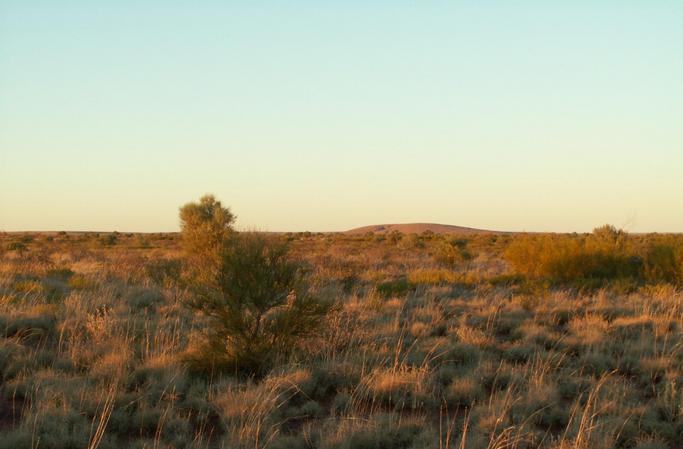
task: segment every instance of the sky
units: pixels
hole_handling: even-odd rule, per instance
[[[633,232],[683,232],[683,2],[677,1],[361,1],[328,2],[32,1],[0,0],[0,230],[178,231],[178,207],[211,192],[236,214],[238,228],[274,231],[334,231],[381,223],[433,222],[507,231],[588,231],[606,222]]]

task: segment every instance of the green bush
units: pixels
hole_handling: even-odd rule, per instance
[[[6,317],[0,314],[0,336],[9,337],[20,337],[25,341],[33,341],[40,340],[49,335],[55,333],[56,320],[53,314],[40,314],[39,315],[19,316]]]
[[[302,265],[290,259],[286,242],[254,233],[237,234],[224,226],[231,222],[232,214],[214,200],[206,202],[205,207],[193,203],[181,209],[182,230],[190,258],[199,259],[204,251],[207,257],[194,265],[194,277],[191,284],[193,296],[186,304],[206,318],[205,343],[197,352],[188,354],[190,368],[227,370],[251,374],[263,374],[277,356],[287,354],[304,339],[317,335],[327,314],[333,307],[332,302],[324,301],[310,294],[306,280],[306,273]]]
[[[403,276],[398,278],[380,283],[376,286],[376,290],[379,295],[383,298],[402,297],[407,295],[414,287],[405,276]]]

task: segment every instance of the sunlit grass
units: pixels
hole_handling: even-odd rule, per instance
[[[0,280],[0,448],[121,448],[242,447],[257,448],[340,448],[373,447],[423,448],[670,448],[683,441],[683,292],[676,280],[652,279],[650,273],[626,287],[615,280],[588,285],[519,277],[503,257],[511,237],[469,236],[466,247],[471,256],[446,267],[435,254],[440,245],[453,245],[439,236],[404,236],[394,242],[367,236],[289,234],[292,253],[309,264],[313,292],[335,298],[342,304],[316,339],[278,361],[261,379],[240,375],[198,376],[185,371],[182,356],[195,345],[201,320],[182,305],[187,293],[179,263],[181,256],[176,235],[139,236],[119,234],[113,244],[102,236],[74,235],[35,236],[22,251],[6,249],[15,235],[3,235]],[[633,248],[649,248],[648,236],[634,236]],[[658,237],[653,242],[676,245],[675,237]]]

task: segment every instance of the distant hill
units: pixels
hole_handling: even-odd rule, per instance
[[[454,225],[427,223],[409,223],[407,224],[385,224],[365,226],[349,230],[344,232],[346,234],[364,234],[369,232],[380,233],[388,233],[394,231],[398,231],[405,234],[414,233],[421,233],[425,231],[429,231],[440,234],[464,234],[487,233],[494,233],[498,231],[485,230]]]

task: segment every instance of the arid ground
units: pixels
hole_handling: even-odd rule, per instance
[[[263,376],[229,374],[198,375],[185,365],[183,356],[195,346],[204,321],[185,305],[189,291],[183,277],[183,255],[178,234],[70,233],[2,234],[0,243],[0,448],[403,448],[683,448],[683,300],[679,236],[623,236],[631,252],[619,259],[602,252],[597,266],[586,275],[583,269],[595,261],[584,253],[563,264],[554,263],[576,250],[572,242],[587,242],[601,235],[548,236],[542,248],[529,243],[529,237],[508,234],[366,233],[345,234],[290,233],[272,237],[289,242],[291,256],[306,263],[313,293],[338,303],[319,334],[275,362]],[[562,255],[548,261],[552,248],[561,248]]]

